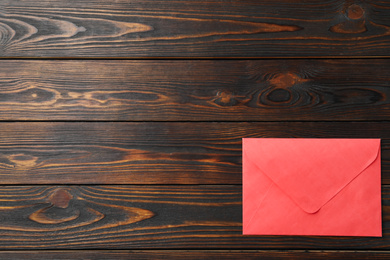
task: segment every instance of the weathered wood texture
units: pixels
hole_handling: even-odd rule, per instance
[[[210,260],[221,259],[225,260],[242,259],[248,260],[255,259],[269,260],[286,259],[292,260],[319,259],[352,259],[356,260],[373,259],[390,259],[390,251],[327,251],[293,250],[274,251],[276,250],[185,250],[112,250],[108,251],[102,250],[97,251],[89,250],[74,250],[58,251],[46,250],[44,251],[0,251],[0,258],[3,260],[25,260],[26,258],[32,260],[49,260],[56,259],[60,260],[65,259],[91,259],[98,260],[115,259],[113,260],[121,259],[125,260],[129,259],[148,260],[161,260],[165,259],[172,260],[180,259],[197,260]]]
[[[35,1],[1,0],[0,9],[0,259],[277,259],[389,259],[390,251],[390,119],[390,2],[375,0],[362,1],[338,0],[331,1],[265,0],[79,0],[75,1],[49,0]],[[270,236],[242,236],[241,139],[245,137],[261,137],[382,138],[382,162],[383,238],[354,237]],[[90,184],[111,184],[115,186],[99,186]],[[121,249],[117,251],[100,251],[103,249]]]
[[[180,123],[166,122],[123,123],[119,122],[113,123],[43,122],[20,122],[4,123],[0,124],[0,184],[7,184],[241,184],[241,154],[242,138],[249,137],[360,138],[382,138],[382,183],[390,185],[390,123],[336,122],[323,122],[257,123],[243,122],[239,123],[185,122]]]
[[[254,0],[210,0],[206,1],[186,0],[145,0],[141,1],[115,0],[86,0],[70,1],[56,0],[24,1],[2,0],[0,4],[0,55],[4,57],[237,57],[346,56],[389,55],[390,4],[386,1],[348,1],[340,0],[330,1],[266,0],[262,1]]]
[[[141,61],[47,61],[5,60],[0,63],[0,120],[94,120],[159,121],[280,121],[341,120],[345,121],[374,120],[387,120],[390,116],[390,64],[388,59],[359,59],[357,60],[290,60],[226,61],[222,60],[204,61],[195,60]]]
[[[169,249],[272,249],[331,249],[335,250],[350,249],[358,250],[369,249],[390,249],[390,187],[385,185],[382,190],[383,206],[383,237],[323,237],[301,236],[242,236],[241,202],[242,198],[241,186],[129,186],[121,185],[119,186],[65,186],[59,187],[47,186],[0,186],[0,249],[10,250],[15,249],[130,249],[164,248]]]

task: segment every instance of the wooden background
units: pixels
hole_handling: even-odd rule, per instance
[[[0,8],[0,259],[176,259],[341,259],[387,259],[390,255],[390,1],[248,0],[43,0],[37,1],[1,0]],[[382,138],[383,237],[242,236],[241,139],[245,137],[287,137]]]

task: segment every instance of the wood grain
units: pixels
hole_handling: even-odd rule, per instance
[[[390,186],[384,186],[382,190],[383,206],[383,237],[325,237],[303,236],[243,236],[241,210],[242,193],[241,186],[192,186],[188,185],[168,186],[0,186],[0,250],[29,249],[140,249],[269,249],[307,249],[318,250],[322,249],[341,250],[346,249],[361,250],[390,249],[389,223],[390,217]]]
[[[386,122],[328,122],[253,123],[247,122],[236,123],[186,122],[179,123],[167,122],[163,123],[159,122],[130,123],[118,122],[114,123],[94,122],[20,122],[4,123],[0,124],[0,184],[7,184],[241,184],[241,160],[242,138],[250,137],[325,138],[382,138],[382,184],[390,184],[390,123]]]
[[[167,259],[174,260],[179,259],[198,260],[200,259],[205,260],[226,259],[224,260],[243,259],[266,259],[270,260],[285,259],[297,260],[314,259],[354,259],[358,260],[371,259],[389,259],[390,255],[390,251],[322,251],[300,250],[284,250],[282,251],[268,250],[181,250],[100,250],[96,251],[92,250],[69,250],[59,251],[46,250],[42,251],[0,251],[0,258],[4,260],[24,260],[27,258],[31,260],[74,259],[92,259],[96,260],[117,259],[121,259],[125,260],[129,259],[146,260],[153,259],[157,260]]]
[[[5,60],[0,63],[0,120],[28,120],[129,121],[298,121],[322,120],[334,121],[388,120],[390,113],[390,65],[388,59],[355,59],[349,60],[251,60],[232,61],[216,60],[201,61],[197,60],[141,61],[79,61],[47,61]]]
[[[33,1],[1,0],[0,9],[0,259],[300,259],[390,259],[390,90],[390,3],[386,1],[336,0],[332,1],[264,0],[82,0],[72,1],[50,0]],[[245,137],[381,138],[382,168],[383,237],[242,236],[241,139]]]
[[[260,2],[256,0],[210,0],[206,1],[186,0],[182,1],[168,0],[148,0],[138,1],[116,0],[91,0],[63,1],[59,0],[21,1],[3,0],[0,4],[0,54],[4,57],[268,57],[369,56],[389,56],[390,7],[386,1],[348,1],[340,0],[330,1],[266,0]]]

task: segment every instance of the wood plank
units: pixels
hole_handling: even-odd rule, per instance
[[[77,249],[210,249],[306,249],[320,250],[324,249],[339,250],[373,250],[378,249],[385,250],[390,248],[389,222],[390,218],[390,186],[384,186],[382,190],[383,206],[383,237],[325,237],[303,236],[242,236],[241,202],[242,198],[241,186],[192,186],[188,185],[162,186],[4,186],[0,186],[0,220],[0,250]]]
[[[330,1],[266,0],[262,1],[252,0],[209,0],[205,1],[187,0],[147,0],[139,1],[117,0],[85,0],[71,1],[53,0],[31,1],[15,1],[5,0],[0,3],[1,56],[6,57],[232,57],[259,57],[368,56],[389,55],[389,26],[390,4],[385,1],[356,2],[340,0]]]
[[[225,123],[197,122],[178,123],[168,122],[130,123],[118,122],[114,123],[84,122],[20,122],[4,123],[0,124],[0,184],[7,184],[241,184],[241,154],[242,138],[249,137],[356,138],[382,138],[382,183],[390,185],[390,122],[315,122],[263,123],[235,122]]]
[[[351,59],[347,60],[255,60],[226,61],[222,60],[192,61],[177,60],[161,61],[121,61],[117,60],[103,61],[49,61],[5,60],[0,63],[0,120],[75,120],[88,121],[103,120],[114,121],[118,120],[129,121],[305,121],[318,120],[333,121],[388,120],[390,113],[389,105],[390,87],[390,66],[388,59]]]
[[[146,260],[153,259],[168,259],[173,260],[180,259],[197,260],[201,259],[205,260],[224,259],[228,260],[239,259],[266,259],[270,260],[277,259],[289,259],[293,260],[306,259],[354,259],[358,260],[371,259],[389,259],[390,255],[390,251],[322,251],[300,250],[285,250],[281,251],[269,250],[183,250],[113,250],[109,251],[105,250],[70,250],[58,251],[47,250],[43,251],[0,251],[0,258],[4,260],[25,260],[26,258],[31,260],[74,259],[92,259],[97,260],[116,259],[121,259],[125,260],[130,259]]]

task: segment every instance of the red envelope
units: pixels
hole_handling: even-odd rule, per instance
[[[339,236],[382,236],[381,217],[381,184],[380,139],[343,139],[243,138],[243,234],[250,235],[316,235]]]

